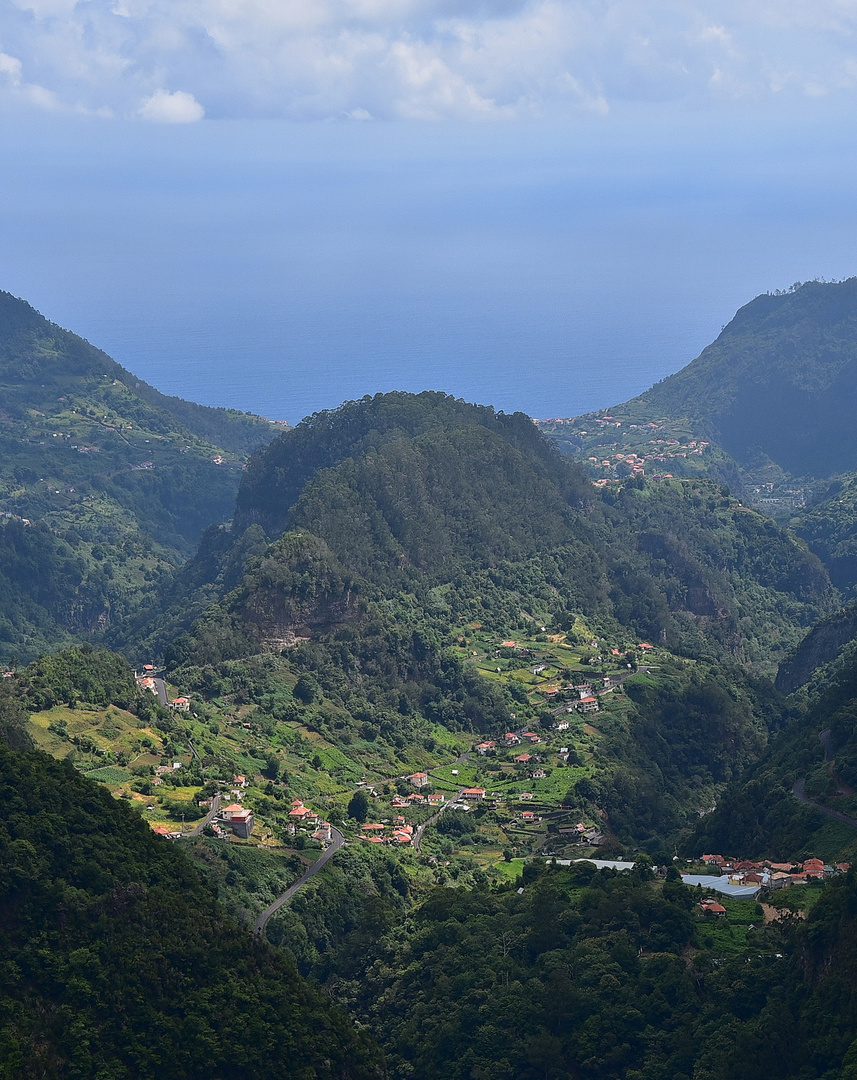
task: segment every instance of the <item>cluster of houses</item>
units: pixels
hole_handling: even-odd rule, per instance
[[[330,842],[332,837],[332,825],[328,822],[320,821],[318,813],[305,805],[301,799],[296,798],[291,801],[291,809],[289,815],[289,819],[293,834],[298,826],[310,827],[314,828],[311,838],[325,844]]]
[[[135,671],[135,680],[140,689],[148,690],[152,693],[171,710],[177,712],[190,712],[190,699],[184,695],[164,702],[161,698],[156,680],[156,667],[151,664],[145,664],[140,672]]]
[[[846,862],[826,865],[821,859],[811,858],[799,863],[743,860],[730,859],[718,854],[704,854],[700,860],[708,866],[719,871],[721,877],[726,877],[731,885],[766,887],[776,889],[795,884],[802,884],[812,880],[821,880],[839,873],[847,872],[851,864]]]
[[[361,836],[369,842],[377,844],[385,844],[404,845],[411,844],[413,840],[414,830],[412,825],[407,824],[403,816],[399,815],[394,817],[388,832],[388,825],[383,823],[371,823],[361,826]]]
[[[406,796],[395,795],[390,802],[393,808],[401,808],[416,805],[428,805],[435,808],[441,808],[446,800],[443,794],[435,793],[427,795],[422,795],[418,791]],[[425,786],[429,781],[426,773],[417,773],[407,778],[417,788]]]

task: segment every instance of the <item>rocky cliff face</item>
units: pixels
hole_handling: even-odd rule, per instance
[[[291,533],[284,536],[267,550],[254,568],[249,571],[234,596],[230,607],[256,640],[281,648],[290,646],[297,641],[328,632],[359,615],[358,592],[353,578],[344,571],[323,541],[307,533]]]
[[[853,605],[831,614],[814,627],[800,643],[794,653],[779,666],[775,686],[787,695],[807,683],[816,669],[836,658],[842,648],[857,635],[857,605]]]

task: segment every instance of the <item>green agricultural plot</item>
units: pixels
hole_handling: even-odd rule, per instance
[[[97,780],[109,786],[114,786],[123,784],[127,782],[131,779],[131,774],[123,769],[112,766],[106,766],[96,769],[87,771],[84,775],[89,778]]]

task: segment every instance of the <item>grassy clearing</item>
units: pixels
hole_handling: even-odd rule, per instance
[[[752,928],[762,927],[764,919],[763,914],[757,913],[757,902],[751,899],[731,899],[718,894],[716,898],[726,909],[726,916],[705,915],[700,912],[700,925],[698,934],[701,944],[715,953],[741,953],[747,948],[747,938]]]
[[[506,879],[514,882],[522,874],[525,860],[520,858],[515,858],[508,862],[501,858],[500,860],[492,864],[494,869],[502,875]]]

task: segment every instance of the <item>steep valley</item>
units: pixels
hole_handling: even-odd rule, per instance
[[[847,375],[853,287],[810,284],[788,295],[755,300],[686,373],[603,415],[546,426],[434,392],[377,394],[314,415],[288,431],[256,418],[163,398],[87,344],[46,322],[21,301],[0,294],[0,368],[4,439],[0,536],[0,675],[0,782],[4,795],[2,1077],[276,1078],[523,1080],[737,1080],[759,1069],[798,1080],[857,1076],[857,1002],[849,973],[856,959],[857,752],[854,744],[857,648],[850,590],[851,481],[822,471],[857,469],[836,425],[811,454],[764,444],[749,446],[736,418],[781,369],[783,388],[816,396],[819,410]],[[785,475],[817,483],[815,504],[772,517],[745,495],[762,455]],[[254,936],[258,916],[332,849],[334,854]],[[740,354],[727,384],[716,373]]]

